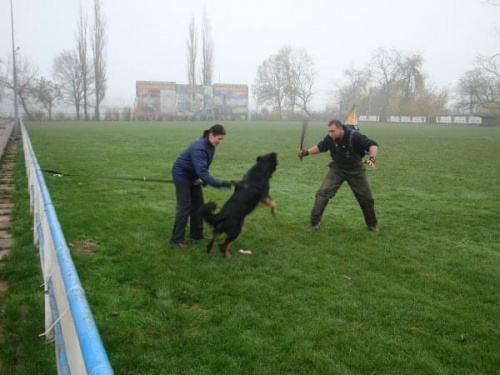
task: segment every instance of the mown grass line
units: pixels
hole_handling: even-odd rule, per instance
[[[71,243],[86,240],[100,244],[95,252],[71,251],[115,372],[127,374],[277,374],[475,374],[496,373],[500,357],[497,347],[500,310],[500,230],[497,224],[500,208],[500,160],[494,157],[500,137],[499,128],[385,125],[363,125],[361,131],[379,141],[381,148],[377,169],[367,171],[374,194],[381,232],[374,234],[366,230],[359,208],[348,187],[343,186],[327,208],[320,232],[308,233],[308,218],[315,194],[327,169],[329,155],[307,157],[300,163],[295,154],[299,141],[301,123],[228,122],[226,140],[218,149],[210,172],[223,179],[239,179],[262,152],[279,151],[281,162],[273,178],[271,192],[278,204],[278,214],[274,219],[266,208],[259,208],[246,221],[244,230],[234,249],[253,249],[253,256],[234,255],[228,262],[216,253],[205,255],[203,243],[191,243],[188,251],[173,250],[168,243],[176,203],[172,185],[103,179],[103,176],[170,178],[170,165],[182,149],[212,123],[192,122],[138,123],[30,123],[28,129],[41,167],[79,176],[46,179],[67,240]],[[309,125],[305,144],[313,145],[325,135],[326,124]],[[231,192],[206,187],[204,198],[222,204]]]

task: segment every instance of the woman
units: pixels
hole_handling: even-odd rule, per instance
[[[180,248],[186,248],[187,246],[184,240],[188,217],[190,220],[190,237],[195,240],[200,240],[204,238],[203,233],[203,222],[198,213],[199,209],[204,203],[202,188],[202,184],[207,184],[216,187],[231,187],[231,182],[219,180],[211,176],[208,169],[213,159],[215,152],[215,148],[219,146],[224,139],[226,134],[225,129],[222,125],[217,124],[204,131],[202,137],[195,140],[182,152],[173,164],[172,173],[175,186],[177,203],[175,221],[170,240],[171,243]]]

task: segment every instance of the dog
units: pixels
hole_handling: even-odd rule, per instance
[[[276,212],[276,204],[269,194],[270,186],[269,182],[278,164],[279,157],[277,152],[273,152],[268,154],[257,157],[256,162],[246,174],[242,180],[234,183],[235,188],[233,194],[218,213],[213,214],[217,206],[215,202],[210,202],[203,205],[200,209],[201,217],[213,227],[213,232],[212,237],[205,252],[210,253],[218,238],[225,232],[226,238],[220,249],[226,259],[230,259],[230,249],[241,233],[245,218],[249,214],[255,209],[260,202],[269,207],[274,216]]]

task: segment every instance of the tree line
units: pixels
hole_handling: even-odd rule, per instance
[[[390,115],[410,115],[430,116],[441,114],[454,113],[500,117],[500,53],[490,56],[478,56],[472,69],[464,73],[453,88],[439,88],[433,85],[424,68],[424,58],[421,52],[407,52],[394,49],[379,48],[373,51],[369,62],[361,68],[349,67],[343,71],[341,81],[331,90],[329,102],[323,111],[311,110],[311,101],[317,93],[315,86],[317,75],[313,58],[305,49],[284,45],[279,51],[266,59],[258,66],[252,87],[253,96],[258,107],[252,118],[278,119],[343,117],[354,103],[359,114],[376,115],[383,121]],[[101,119],[101,104],[106,95],[107,88],[106,43],[106,22],[102,7],[102,0],[94,0],[91,25],[85,10],[80,6],[76,28],[75,47],[60,53],[54,58],[52,79],[39,75],[37,67],[26,58],[20,60],[17,66],[17,91],[20,104],[28,118],[35,118],[34,108],[40,107],[47,111],[48,118],[52,119],[53,108],[62,101],[74,107],[77,120]],[[200,36],[194,16],[190,20],[186,42],[186,70],[188,84],[212,85],[215,55],[209,20],[205,4],[203,8]],[[5,61],[0,60],[0,98],[2,89],[13,89],[12,59]],[[116,108],[105,115],[111,119],[125,118],[131,119],[133,110],[124,107],[122,115]],[[500,6],[499,0],[484,0],[494,6]],[[202,56],[199,61],[199,48]]]
[[[464,73],[455,86],[451,88],[437,88],[431,83],[429,75],[424,71],[424,58],[421,53],[380,48],[373,51],[369,62],[363,68],[348,67],[343,71],[342,80],[329,94],[330,99],[324,111],[310,111],[309,104],[316,92],[314,88],[316,74],[312,57],[305,50],[284,46],[278,52],[267,59],[259,66],[253,86],[253,94],[256,102],[260,109],[253,117],[273,119],[309,117],[324,118],[344,116],[354,103],[358,114],[376,115],[384,122],[389,115],[432,116],[440,114],[454,113],[500,117],[500,54],[489,56],[478,56],[474,68]]]
[[[210,22],[208,17],[206,5],[203,6],[202,16],[201,37],[199,37],[196,21],[194,16],[192,16],[189,24],[188,37],[186,41],[187,53],[187,81],[189,85],[195,85],[200,84],[206,86],[212,86],[214,66],[214,43],[211,34],[211,29]],[[201,68],[199,74],[197,70],[198,62],[198,53],[199,39],[201,38]]]
[[[354,103],[359,114],[376,115],[384,122],[389,115],[415,115],[428,117],[439,114],[456,113],[474,115],[483,115],[500,118],[500,53],[490,56],[478,56],[473,68],[463,74],[455,86],[451,88],[438,88],[431,83],[429,75],[424,70],[424,58],[421,52],[406,52],[394,49],[379,48],[373,51],[369,62],[362,68],[349,67],[343,71],[342,80],[331,90],[329,102],[323,111],[310,111],[309,106],[311,100],[317,92],[314,88],[316,76],[313,59],[305,50],[284,46],[278,52],[262,62],[257,71],[253,86],[253,94],[256,102],[260,109],[254,113],[252,117],[272,119],[297,118],[302,116],[320,118],[343,117]],[[484,0],[491,5],[500,6],[500,0]]]
[[[102,0],[94,0],[92,11],[93,24],[89,24],[89,16],[81,4],[78,16],[74,48],[62,52],[54,58],[51,78],[40,76],[37,67],[25,57],[16,62],[17,92],[19,102],[27,118],[34,119],[38,116],[37,110],[41,107],[46,110],[49,120],[53,119],[53,108],[60,102],[64,100],[67,104],[74,106],[76,113],[76,118],[86,120],[101,118],[101,104],[105,97],[107,88],[106,43],[106,22],[102,7]],[[0,60],[0,88],[14,90],[12,58],[6,61]]]

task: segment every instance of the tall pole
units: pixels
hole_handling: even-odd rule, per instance
[[[14,34],[14,24],[13,9],[12,0],[10,0],[11,10],[11,19],[12,41],[12,48],[13,70],[14,92],[14,109],[16,125],[19,121],[18,100],[17,74],[16,53]]]

